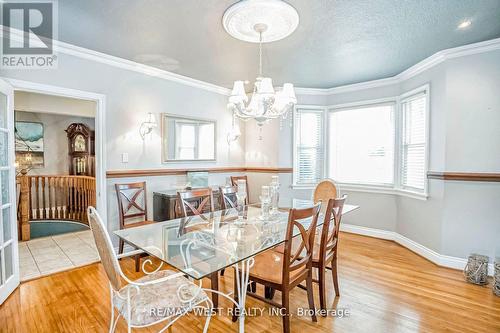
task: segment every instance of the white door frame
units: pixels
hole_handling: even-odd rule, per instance
[[[106,175],[105,132],[106,96],[101,94],[44,84],[21,80],[6,78],[2,78],[13,86],[15,91],[21,91],[79,99],[88,100],[96,102],[95,129],[95,147],[96,163],[95,167],[96,175],[96,208],[101,216],[107,216],[106,185]]]
[[[5,243],[10,243],[6,246],[11,246],[12,250],[11,255],[12,275],[1,285],[0,294],[0,303],[1,305],[19,284],[20,279],[19,270],[18,247],[17,209],[16,182],[14,163],[14,97],[13,88],[10,83],[0,79],[0,88],[7,98],[6,128],[8,129],[7,145],[9,148],[8,152],[7,165],[9,172],[9,203],[2,203],[2,206],[10,204],[10,208],[11,238],[10,240],[1,244],[5,249]],[[5,266],[0,264],[0,275],[4,278],[6,274],[2,266]],[[3,249],[0,253],[0,255],[6,253]],[[0,228],[4,228],[1,224]],[[0,258],[4,262],[4,258]]]

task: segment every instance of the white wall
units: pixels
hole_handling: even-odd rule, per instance
[[[446,85],[447,89],[446,136],[446,170],[470,172],[500,172],[500,50],[451,60],[447,64]],[[465,256],[471,252],[483,253],[492,256],[500,256],[500,183],[480,183],[446,182],[442,231],[442,253],[448,255]]]
[[[92,101],[57,96],[20,91],[15,91],[15,110],[17,111],[36,112],[83,117],[88,118],[94,118],[96,114],[96,103]]]
[[[15,121],[22,121],[39,122],[43,124],[44,128],[44,167],[31,169],[29,174],[48,175],[56,175],[69,174],[68,142],[66,130],[69,125],[73,123],[85,123],[92,131],[94,128],[94,118],[68,116],[66,115],[17,111],[15,111]],[[17,110],[17,94],[15,100],[16,104],[15,107]]]

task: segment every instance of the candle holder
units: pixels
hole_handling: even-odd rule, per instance
[[[483,285],[488,284],[488,263],[489,259],[488,256],[481,255],[472,253],[469,257],[467,264],[464,270],[464,275],[467,282],[479,285]]]

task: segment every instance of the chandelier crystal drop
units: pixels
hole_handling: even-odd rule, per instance
[[[294,8],[284,2],[277,0],[262,1],[258,0],[239,1],[236,6],[230,7],[226,12],[223,19],[224,26],[228,32],[235,37],[246,41],[259,43],[259,75],[256,79],[250,97],[246,94],[245,81],[235,81],[229,98],[228,109],[232,111],[235,116],[243,120],[254,119],[260,127],[271,119],[286,118],[288,112],[292,110],[297,102],[293,84],[285,83],[281,89],[274,89],[272,79],[263,75],[262,66],[262,42],[269,42],[284,38],[293,32],[298,24],[298,15]],[[263,6],[273,6],[274,17],[268,16],[269,11],[263,10]],[[253,32],[249,32],[248,22],[253,23]],[[233,23],[232,19],[239,23],[244,22],[241,27]]]

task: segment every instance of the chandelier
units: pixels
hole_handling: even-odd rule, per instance
[[[235,116],[243,120],[254,119],[260,127],[271,119],[286,118],[288,111],[292,111],[297,101],[292,83],[285,83],[281,89],[274,89],[271,78],[263,76],[262,65],[262,43],[279,40],[285,38],[295,30],[298,24],[298,14],[292,6],[280,0],[244,0],[233,5],[224,13],[223,23],[226,30],[230,35],[241,40],[259,43],[259,76],[256,78],[249,101],[246,91],[244,81],[235,81],[229,100],[228,107]]]

